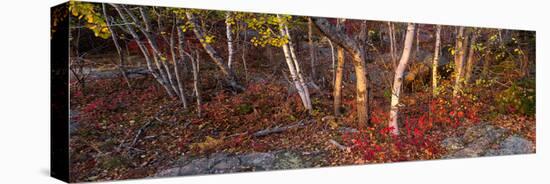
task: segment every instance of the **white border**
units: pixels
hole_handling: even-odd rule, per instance
[[[288,183],[456,183],[537,183],[548,182],[549,161],[548,137],[541,133],[549,131],[544,122],[550,120],[549,113],[544,113],[543,109],[549,110],[550,100],[544,95],[550,92],[545,81],[550,81],[548,71],[550,67],[543,61],[549,61],[549,42],[548,5],[540,0],[506,1],[479,1],[469,0],[453,1],[431,0],[414,1],[400,0],[353,1],[349,0],[202,0],[165,0],[157,1],[135,0],[107,0],[107,2],[229,10],[234,10],[334,17],[357,18],[375,20],[410,21],[421,23],[431,23],[533,30],[537,32],[537,154],[529,155],[449,160],[408,162],[402,163],[283,171],[153,179],[132,180],[115,183]],[[56,0],[20,1],[13,0],[4,2],[0,13],[2,18],[0,40],[1,47],[0,96],[0,142],[0,183],[62,183],[48,176],[49,166],[49,8],[64,1]]]

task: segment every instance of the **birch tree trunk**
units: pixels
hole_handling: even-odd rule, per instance
[[[403,79],[404,72],[408,64],[412,46],[414,38],[415,28],[415,24],[409,23],[407,27],[406,37],[405,38],[403,52],[399,61],[399,63],[396,69],[394,79],[392,90],[391,103],[390,116],[389,127],[393,127],[392,133],[395,135],[399,134],[398,122],[397,124],[399,109],[399,101],[400,95]]]
[[[187,102],[185,97],[185,93],[181,79],[177,60],[176,56],[175,47],[175,34],[181,35],[182,37],[180,38],[178,37],[178,42],[182,42],[179,39],[183,40],[183,35],[178,33],[180,32],[179,31],[176,33],[176,27],[180,28],[178,24],[177,26],[177,21],[173,24],[172,30],[170,36],[170,50],[172,58],[172,62],[174,70],[178,87],[179,97],[181,101],[184,108],[185,109],[187,109]],[[183,62],[184,58],[185,57],[181,57],[181,61]],[[180,45],[181,48],[178,49],[183,49],[183,45]]]
[[[313,37],[312,39],[313,33],[313,23],[311,19],[312,18],[308,18],[308,40],[310,56],[311,74],[312,81],[315,81],[316,79],[316,71],[315,62],[316,58],[315,49],[313,42]]]
[[[279,30],[282,37],[288,38],[288,42],[282,46],[285,57],[285,60],[289,69],[290,75],[291,73],[291,78],[298,92],[303,104],[304,108],[311,112],[312,108],[308,89],[302,76],[293,47],[291,40],[291,37],[288,31],[288,27],[284,23],[280,23]],[[276,18],[281,18],[278,14]]]
[[[198,40],[200,41],[203,48],[225,76],[225,80],[232,89],[240,92],[246,90],[241,85],[237,83],[237,79],[235,74],[233,70],[229,68],[226,64],[224,64],[223,59],[215,50],[210,44],[205,42],[205,32],[199,23],[198,19],[190,12],[186,12],[186,16],[193,27],[193,31]]]
[[[165,78],[160,76],[159,70],[155,70],[153,67],[153,62],[151,58],[151,55],[155,55],[154,53],[150,53],[145,44],[141,41],[142,39],[137,33],[136,31],[129,22],[124,12],[128,13],[129,16],[131,16],[134,22],[138,22],[136,18],[125,7],[114,4],[110,4],[111,6],[115,8],[123,22],[126,26],[126,28],[132,37],[133,37],[137,44],[145,59],[147,67],[149,71],[155,80],[164,87],[165,90],[168,94],[171,97],[175,96],[174,92],[172,90],[168,85],[168,83],[165,79]],[[143,28],[137,27],[141,29]],[[160,69],[160,67],[157,68]]]
[[[124,54],[120,45],[119,44],[118,39],[118,35],[117,35],[115,30],[111,28],[111,23],[110,18],[107,13],[105,4],[103,2],[102,4],[102,8],[107,27],[111,32],[111,36],[116,49],[119,56],[119,62],[120,63],[116,64],[117,68],[123,77],[129,89],[132,89],[132,86],[127,76],[126,71],[124,68],[124,63],[125,57],[124,59]]]
[[[135,15],[129,10],[123,6],[123,8],[136,24],[135,25],[140,29],[142,33],[145,37],[150,46],[153,51],[154,60],[160,75],[163,79],[165,81],[165,85],[168,85],[172,94],[171,97],[178,96],[177,91],[172,78],[170,70],[166,64],[166,57],[162,53],[158,45],[156,37],[152,33],[152,28],[151,22],[148,15],[142,7],[138,8],[142,18],[145,28],[145,29],[139,24],[136,23],[140,22]]]
[[[201,98],[200,94],[198,77],[199,73],[198,63],[199,55],[197,52],[196,57],[194,57],[189,53],[184,50],[184,33],[180,26],[177,26],[178,42],[178,52],[180,56],[182,61],[184,61],[185,56],[187,56],[191,62],[193,78],[193,85],[194,91],[196,98],[196,102],[197,116],[201,118]]]
[[[288,43],[289,50],[296,70],[297,76],[300,82],[303,87],[305,99],[307,104],[306,108],[310,111],[312,110],[312,106],[311,103],[309,90],[303,76],[303,73],[299,64],[298,59],[295,53],[296,53],[294,49],[295,47],[293,42],[292,41],[291,37],[290,32],[287,25],[283,24],[284,31],[286,35],[289,39],[287,45]]]
[[[436,40],[435,44],[433,60],[432,67],[432,92],[435,97],[438,93],[437,85],[438,83],[438,71],[440,52],[441,32],[441,25],[436,25]]]
[[[246,43],[247,39],[247,33],[248,33],[246,29],[245,29],[243,37],[243,42],[241,47],[242,51],[241,53],[241,57],[243,64],[245,79],[245,85],[248,84],[249,79],[248,74],[248,70],[246,57],[247,51],[247,47]]]
[[[228,49],[228,57],[227,64],[229,69],[231,69],[232,65],[233,58],[234,54],[233,44],[232,29],[231,14],[230,12],[226,12],[226,18],[225,22],[226,26],[226,33]]]

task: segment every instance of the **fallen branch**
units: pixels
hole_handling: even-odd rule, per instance
[[[251,135],[254,137],[260,137],[275,133],[279,133],[290,129],[305,125],[307,123],[311,122],[312,120],[301,120],[291,125],[280,127],[271,128],[259,131],[256,132]]]
[[[140,128],[137,133],[134,137],[133,141],[132,142],[128,147],[131,148],[135,147],[134,146],[137,142],[139,138],[146,128],[150,126],[157,118],[153,118],[155,119],[150,120],[141,127]]]
[[[139,128],[136,134],[132,140],[131,144],[127,146],[124,146],[125,141],[124,141],[118,146],[118,150],[122,150],[121,149],[123,146],[127,148],[128,149],[133,149],[135,145],[138,141],[141,136],[145,130],[145,129],[149,127],[156,121],[157,121],[162,123],[163,121],[159,118],[157,117],[160,116],[167,108],[161,107],[161,109],[153,116],[143,125]]]

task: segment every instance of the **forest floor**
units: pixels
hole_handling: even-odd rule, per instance
[[[517,146],[514,137],[522,139],[519,144],[529,144],[526,153],[535,152],[535,117],[511,114],[495,114],[485,107],[491,101],[475,100],[463,100],[459,102],[460,108],[445,103],[446,99],[432,99],[429,90],[404,95],[402,102],[408,104],[402,110],[403,127],[399,136],[391,136],[385,124],[385,115],[389,106],[383,95],[374,95],[371,105],[372,119],[368,129],[357,129],[352,126],[355,119],[354,102],[354,91],[351,85],[344,88],[343,103],[346,112],[340,117],[333,116],[331,89],[313,90],[312,95],[313,111],[309,113],[303,110],[299,97],[284,80],[277,82],[270,82],[262,76],[250,76],[245,92],[235,94],[224,90],[214,74],[202,74],[201,83],[202,96],[201,117],[197,116],[194,98],[189,98],[190,107],[186,111],[176,100],[169,98],[150,76],[138,75],[132,78],[133,88],[129,90],[119,78],[100,77],[89,81],[84,94],[73,82],[71,90],[71,137],[70,141],[71,181],[92,181],[149,177],[281,169],[348,165],[353,164],[380,163],[505,154],[499,146],[506,147],[511,140],[512,147]],[[445,115],[441,120],[431,116]],[[442,109],[440,113],[428,113],[438,109]],[[472,110],[461,106],[472,106]]]

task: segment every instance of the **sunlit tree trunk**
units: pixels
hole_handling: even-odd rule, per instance
[[[438,70],[440,53],[441,31],[441,25],[436,25],[436,40],[435,44],[433,60],[432,67],[432,92],[434,96],[437,95],[438,91],[437,89],[438,79]]]
[[[344,68],[345,61],[344,50],[342,47],[338,46],[337,49],[337,62],[335,74],[334,85],[333,94],[334,102],[333,100],[334,112],[335,116],[337,116],[341,114],[341,100],[343,76]],[[337,21],[337,29],[341,29],[341,25],[342,21],[343,20],[339,19]]]
[[[394,80],[392,88],[391,104],[390,115],[389,127],[393,127],[392,133],[397,135],[399,133],[397,120],[398,120],[400,94],[402,85],[404,72],[408,64],[412,46],[414,38],[415,28],[415,24],[409,23],[407,27],[407,30],[402,54],[395,72]]]
[[[469,84],[471,81],[475,64],[475,45],[477,41],[477,35],[474,30],[474,32],[472,32],[472,36],[471,38],[470,45],[468,53],[468,58],[466,64],[464,82],[465,84]]]
[[[367,92],[367,82],[368,80],[366,72],[366,63],[365,59],[366,57],[364,47],[364,42],[359,42],[346,34],[342,30],[338,29],[333,25],[325,18],[313,18],[316,25],[322,33],[334,42],[352,55],[356,78],[356,93],[357,113],[358,119],[356,127],[359,128],[365,128],[369,119],[368,115]]]
[[[336,115],[340,115],[341,113],[341,100],[343,76],[345,60],[344,51],[344,49],[338,46],[337,51],[337,63],[335,77],[333,94],[334,98],[334,104],[333,102],[334,110],[334,114]]]
[[[468,42],[467,34],[465,34],[465,28],[463,27],[459,27],[457,36],[456,40],[455,57],[454,56],[455,62],[455,74],[454,72],[455,78],[455,83],[453,89],[453,96],[457,96],[458,92],[462,90],[462,86],[461,84],[463,80],[464,60],[467,47],[467,40]]]

